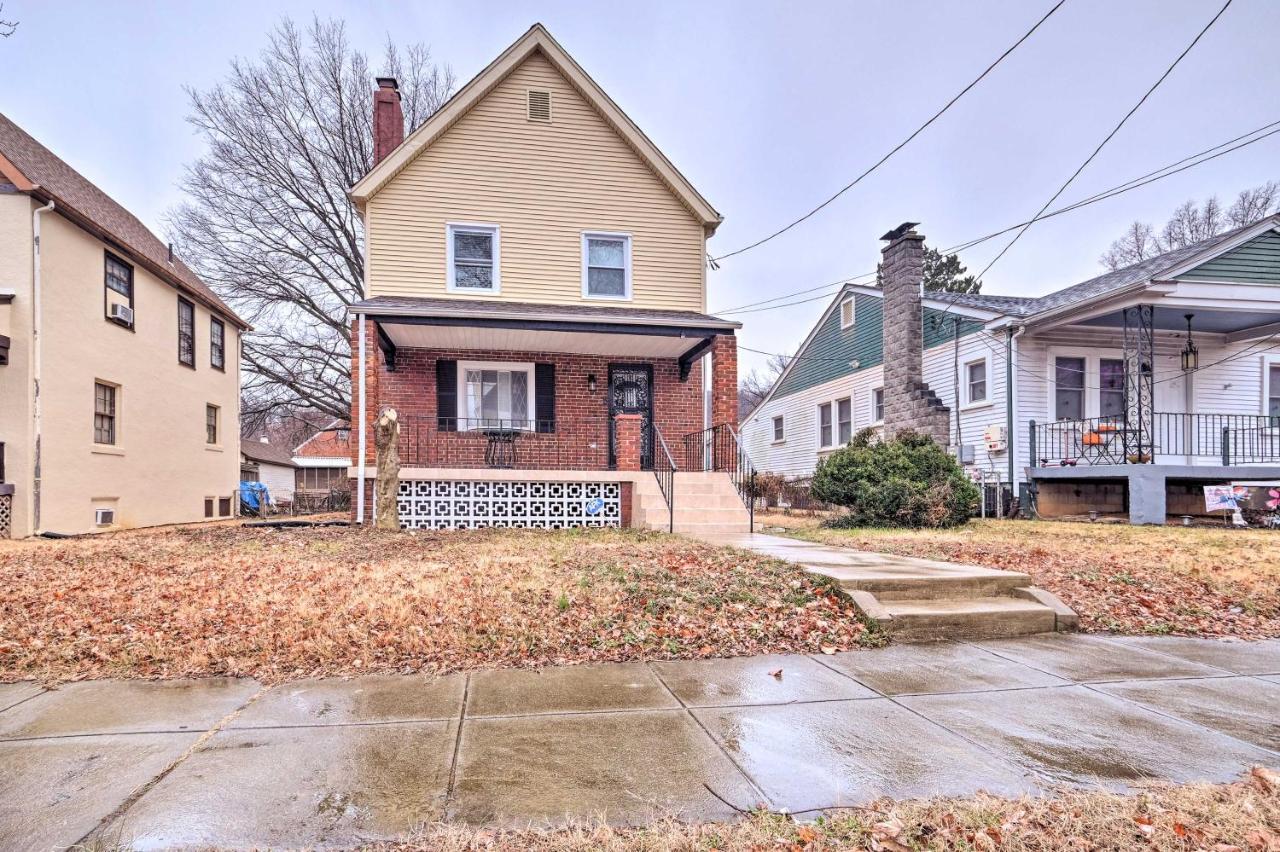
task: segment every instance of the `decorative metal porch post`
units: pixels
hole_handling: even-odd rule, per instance
[[[1125,369],[1125,416],[1124,443],[1126,459],[1131,463],[1148,463],[1154,461],[1154,357],[1153,308],[1150,304],[1123,308],[1123,349]]]

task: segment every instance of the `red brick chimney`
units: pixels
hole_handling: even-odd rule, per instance
[[[378,87],[374,93],[373,122],[374,166],[382,160],[404,140],[404,121],[397,79],[389,77],[380,77],[376,79]]]

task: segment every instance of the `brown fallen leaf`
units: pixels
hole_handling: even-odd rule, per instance
[[[1273,771],[1263,766],[1254,766],[1250,772],[1250,778],[1261,791],[1267,793],[1273,793],[1280,788],[1280,775]]]
[[[781,680],[783,672],[783,668],[778,668],[767,673],[776,679]]]

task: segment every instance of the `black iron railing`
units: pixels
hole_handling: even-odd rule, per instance
[[[1215,459],[1226,465],[1280,461],[1280,417],[1262,415],[1156,412],[1150,415],[1150,424],[1141,428],[1121,416],[1030,423],[1029,446],[1032,463],[1041,466],[1058,466],[1154,463],[1160,455],[1173,461],[1179,457]]]
[[[675,462],[666,442],[658,428],[654,426],[652,430],[655,446],[652,468],[658,482],[659,487],[668,506],[669,514],[669,532],[674,532],[674,475],[677,469]]]
[[[684,470],[699,472],[712,471],[728,473],[739,495],[749,511],[751,531],[754,531],[754,509],[756,493],[756,470],[744,449],[737,433],[731,424],[724,423],[684,436]]]

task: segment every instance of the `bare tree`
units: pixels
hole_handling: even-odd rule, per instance
[[[745,417],[749,413],[764,399],[791,358],[781,354],[771,354],[762,370],[754,369],[741,380],[739,386],[739,418]]]
[[[19,25],[19,22],[7,20],[0,18],[0,37],[7,38],[13,35]],[[0,13],[3,13],[4,4],[0,2]]]
[[[1269,181],[1259,186],[1241,191],[1226,213],[1229,228],[1241,227],[1260,220],[1274,210],[1280,211],[1280,182]]]
[[[1099,258],[1102,264],[1112,270],[1128,266],[1159,254],[1195,244],[1233,228],[1242,227],[1258,221],[1273,212],[1280,212],[1280,182],[1270,181],[1240,192],[1231,207],[1224,210],[1217,196],[1211,196],[1200,205],[1189,199],[1175,210],[1158,235],[1150,224],[1134,221],[1122,236]]]
[[[211,286],[255,327],[243,340],[244,412],[250,418],[270,411],[311,409],[346,419],[350,410],[350,332],[345,309],[359,298],[363,272],[363,233],[359,217],[348,201],[346,191],[372,167],[372,94],[374,76],[367,56],[349,44],[342,21],[314,19],[304,32],[287,17],[273,30],[258,60],[235,60],[226,81],[206,91],[188,90],[192,111],[189,120],[208,145],[205,154],[187,169],[182,184],[190,199],[170,212],[168,222],[180,252]],[[451,69],[434,63],[425,44],[398,47],[388,39],[383,51],[381,73],[399,79],[407,131],[416,127],[442,104],[455,85]]]
[[[1151,225],[1142,222],[1134,221],[1120,239],[1116,240],[1100,258],[1100,262],[1112,270],[1132,265],[1162,252],[1163,251]]]

